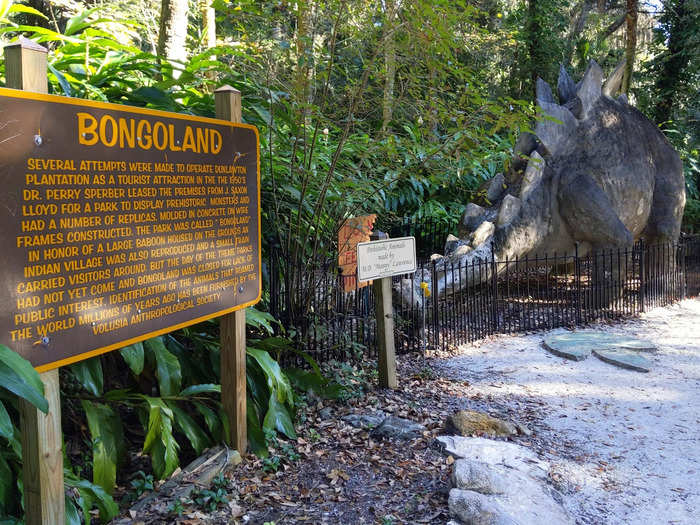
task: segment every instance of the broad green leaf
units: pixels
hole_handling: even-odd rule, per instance
[[[262,458],[268,457],[269,452],[265,442],[265,437],[263,432],[255,405],[248,396],[247,409],[247,428],[248,442],[252,451],[259,457]]]
[[[29,362],[13,351],[6,346],[0,344],[0,385],[11,392],[31,403],[44,413],[48,413],[48,401],[43,397],[44,391],[44,386],[39,375]]]
[[[103,396],[105,400],[112,401],[121,401],[131,398],[131,389],[114,389],[116,390],[111,390],[107,392]]]
[[[254,308],[248,308],[245,310],[246,320],[246,324],[258,329],[264,329],[271,336],[274,332],[272,325],[273,323],[277,323],[277,321],[270,313],[260,311]]]
[[[12,507],[15,502],[14,485],[15,477],[10,467],[2,454],[0,454],[0,515],[5,515]]]
[[[288,338],[284,337],[277,336],[275,337],[268,337],[264,339],[256,341],[255,342],[251,341],[251,346],[265,350],[269,352],[287,351],[291,351],[293,348],[293,343]]]
[[[3,402],[0,400],[0,437],[7,439],[11,439],[14,434],[14,428],[10,417]]]
[[[123,429],[120,417],[108,406],[83,399],[82,406],[86,413],[93,446],[93,482],[103,488],[107,493],[111,493],[116,483],[116,475],[117,467],[126,452]]]
[[[292,393],[289,381],[280,368],[278,363],[266,351],[254,348],[248,347],[247,350],[248,355],[252,356],[260,366],[266,376],[267,383],[271,391],[277,398],[280,403],[284,403],[286,401],[291,403],[292,399]]]
[[[0,0],[0,20],[4,20],[9,12],[9,11],[13,5],[13,0]]]
[[[97,398],[102,394],[104,381],[101,361],[99,357],[94,357],[76,363],[69,366],[70,371],[79,383],[90,393]]]
[[[323,398],[332,399],[336,399],[342,395],[345,390],[343,386],[333,381],[331,381],[311,371],[296,369],[288,369],[284,371],[296,388],[304,392],[311,390],[319,396]]]
[[[85,22],[86,19],[100,8],[93,8],[82,11],[68,20],[64,32],[67,35],[73,35],[91,24]]]
[[[147,433],[143,448],[143,452],[150,454],[154,471],[159,480],[168,476],[178,467],[178,458],[177,451],[179,447],[173,436],[173,412],[162,399],[143,396],[149,407],[149,413]]]
[[[81,520],[80,514],[72,499],[66,493],[65,498],[65,519],[66,525],[81,525],[82,521]]]
[[[65,75],[59,71],[52,65],[48,64],[49,69],[56,77],[62,89],[65,96],[70,97],[72,96],[72,88]]]
[[[202,393],[221,393],[221,385],[215,384],[199,384],[197,385],[192,385],[188,387],[181,391],[179,395],[185,397],[194,395]]]
[[[174,415],[174,421],[178,429],[187,437],[196,453],[199,455],[206,448],[211,445],[211,441],[204,431],[200,427],[198,423],[185,411],[178,406],[173,402],[167,403]]]
[[[13,4],[8,11],[9,14],[16,13],[20,13],[18,12],[25,13],[35,15],[48,20],[48,17],[46,15],[34,8],[26,5],[20,4]]]
[[[224,437],[222,422],[216,412],[203,403],[198,401],[194,401],[193,404],[199,413],[203,416],[208,429],[216,441],[223,441]]]
[[[286,406],[278,401],[275,395],[271,395],[269,402],[268,409],[263,422],[263,428],[268,429],[275,429],[284,434],[291,439],[297,439],[291,417]]]
[[[15,27],[0,27],[0,33],[15,32],[21,32],[32,33],[31,39],[42,43],[48,41],[60,42],[62,41],[79,43],[80,40],[57,32],[49,29],[38,26],[19,25]]]
[[[132,371],[137,376],[143,372],[144,364],[144,354],[143,343],[139,342],[121,349],[120,348],[120,353]]]
[[[156,373],[158,377],[160,393],[161,396],[175,396],[181,390],[181,371],[180,364],[176,356],[169,352],[165,346],[163,338],[159,336],[145,341],[144,346],[153,353],[156,361]]]
[[[65,477],[65,484],[78,490],[83,501],[82,505],[84,516],[90,516],[89,511],[94,503],[99,511],[101,521],[106,522],[112,519],[118,514],[119,510],[118,506],[110,495],[106,492],[101,487],[83,479],[76,480],[69,477]]]

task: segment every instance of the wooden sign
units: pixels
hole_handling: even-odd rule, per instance
[[[415,237],[404,237],[402,238],[388,239],[359,243],[357,247],[357,277],[361,283],[376,279],[380,279],[397,275],[414,273],[417,269],[415,243]]]
[[[1,129],[0,175],[3,191],[0,200],[0,240],[3,294],[0,309],[0,341],[31,361],[39,371],[48,370],[258,303],[261,293],[260,252],[259,137],[253,126],[224,121],[0,88]]]
[[[358,243],[369,241],[373,226],[377,217],[375,213],[371,215],[348,218],[343,224],[338,233],[338,248],[339,256],[338,263],[343,279],[343,289],[346,293],[365,286],[371,283],[365,282],[358,283],[356,276],[357,268],[357,253],[356,248]]]

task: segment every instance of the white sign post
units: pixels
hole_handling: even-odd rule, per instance
[[[372,235],[370,242],[358,243],[357,248],[357,270],[359,282],[374,280],[373,287],[375,298],[375,307],[377,326],[379,383],[381,387],[393,389],[397,388],[393,313],[391,276],[416,272],[415,237],[388,239],[384,233],[378,232]]]

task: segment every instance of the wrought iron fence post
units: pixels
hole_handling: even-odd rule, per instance
[[[491,254],[492,280],[492,333],[499,333],[498,299],[498,291],[497,268],[497,264],[495,260],[495,256],[493,252]]]
[[[430,337],[431,346],[437,349],[439,342],[439,316],[438,293],[438,283],[436,267],[436,262],[431,260],[431,280],[432,288],[430,296],[432,309],[432,333]]]
[[[575,282],[576,290],[576,324],[581,326],[582,322],[581,285],[581,269],[579,255],[579,244],[577,241],[575,244],[574,261]]]
[[[640,312],[645,312],[645,267],[644,263],[645,259],[645,248],[643,239],[640,239],[639,244],[639,254],[640,252],[639,261],[639,294]]]
[[[680,290],[681,299],[687,299],[687,284],[686,261],[686,243],[681,243],[683,244],[679,244],[681,263],[681,273],[680,278],[681,292]]]

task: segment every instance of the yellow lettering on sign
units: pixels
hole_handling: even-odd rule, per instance
[[[150,122],[144,119],[127,118],[119,117],[118,119],[108,114],[103,115],[98,118],[89,113],[83,112],[76,113],[78,127],[79,143],[85,146],[93,146],[99,143],[106,147],[133,148],[139,147],[144,150],[149,150],[154,147],[160,151],[169,150],[174,152],[185,151],[206,154],[218,154],[223,146],[223,137],[220,131],[214,128],[186,125],[180,134],[176,128],[175,124],[167,124],[161,121]]]
[[[96,131],[97,129],[97,120],[90,114],[80,112],[82,113],[77,113],[78,121],[78,131],[79,143],[88,146],[94,145],[99,141],[99,137]]]

